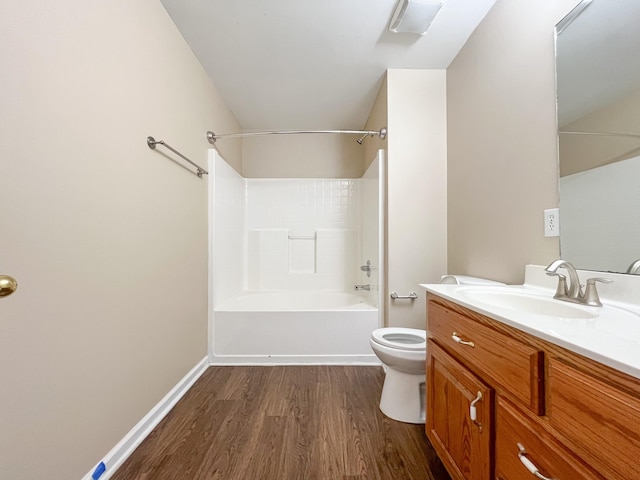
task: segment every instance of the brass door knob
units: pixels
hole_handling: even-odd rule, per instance
[[[7,275],[0,275],[0,297],[4,297],[9,295],[16,291],[18,284],[16,280],[12,277]]]

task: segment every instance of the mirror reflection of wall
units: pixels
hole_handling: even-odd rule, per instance
[[[561,256],[583,269],[624,273],[640,258],[640,154],[640,58],[636,55],[640,48],[640,30],[634,20],[640,18],[640,2],[624,0],[584,0],[557,26],[556,52],[559,146],[561,245]]]
[[[560,178],[560,189],[562,193],[562,208],[561,219],[562,249],[568,253],[571,262],[585,269],[603,271],[626,272],[633,260],[639,258],[640,222],[638,218],[638,208],[640,204],[640,156],[566,176]]]

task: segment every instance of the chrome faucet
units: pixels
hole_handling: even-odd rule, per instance
[[[371,287],[369,284],[363,285],[356,285],[358,284],[354,285],[354,289],[357,291],[363,290],[368,291],[370,291]]]
[[[560,300],[592,306],[602,306],[596,288],[595,282],[611,283],[612,280],[601,278],[591,278],[587,279],[586,288],[583,292],[577,272],[574,266],[570,263],[561,259],[557,259],[545,268],[547,275],[558,277],[558,284],[556,292],[553,298]],[[561,268],[567,269],[569,277],[569,285],[567,285],[567,280],[566,276],[556,271]]]

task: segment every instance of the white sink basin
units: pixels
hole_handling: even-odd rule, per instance
[[[554,299],[550,296],[543,295],[536,292],[527,292],[520,290],[509,290],[505,288],[494,287],[480,289],[476,288],[460,289],[460,293],[469,299],[499,308],[539,315],[563,318],[585,319],[598,317],[597,307],[589,307]]]

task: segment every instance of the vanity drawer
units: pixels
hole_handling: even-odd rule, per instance
[[[538,350],[449,309],[435,302],[429,302],[428,335],[460,359],[475,373],[495,386],[512,395],[535,413],[541,415],[543,411],[543,353]],[[457,342],[453,337],[457,337],[465,343]]]
[[[496,418],[495,475],[496,480],[536,479],[535,475],[527,468],[523,462],[529,462],[530,467],[536,467],[542,475],[550,479],[562,479],[603,480],[603,478],[594,472],[559,443],[549,434],[543,431],[514,406],[504,399],[499,397],[497,404]],[[523,455],[524,461],[520,459],[521,446],[524,450]]]
[[[640,479],[638,464],[640,457],[640,399],[588,375],[553,357],[549,363],[549,401],[548,416],[550,424],[571,442],[571,448],[586,461],[610,480],[621,480]]]

